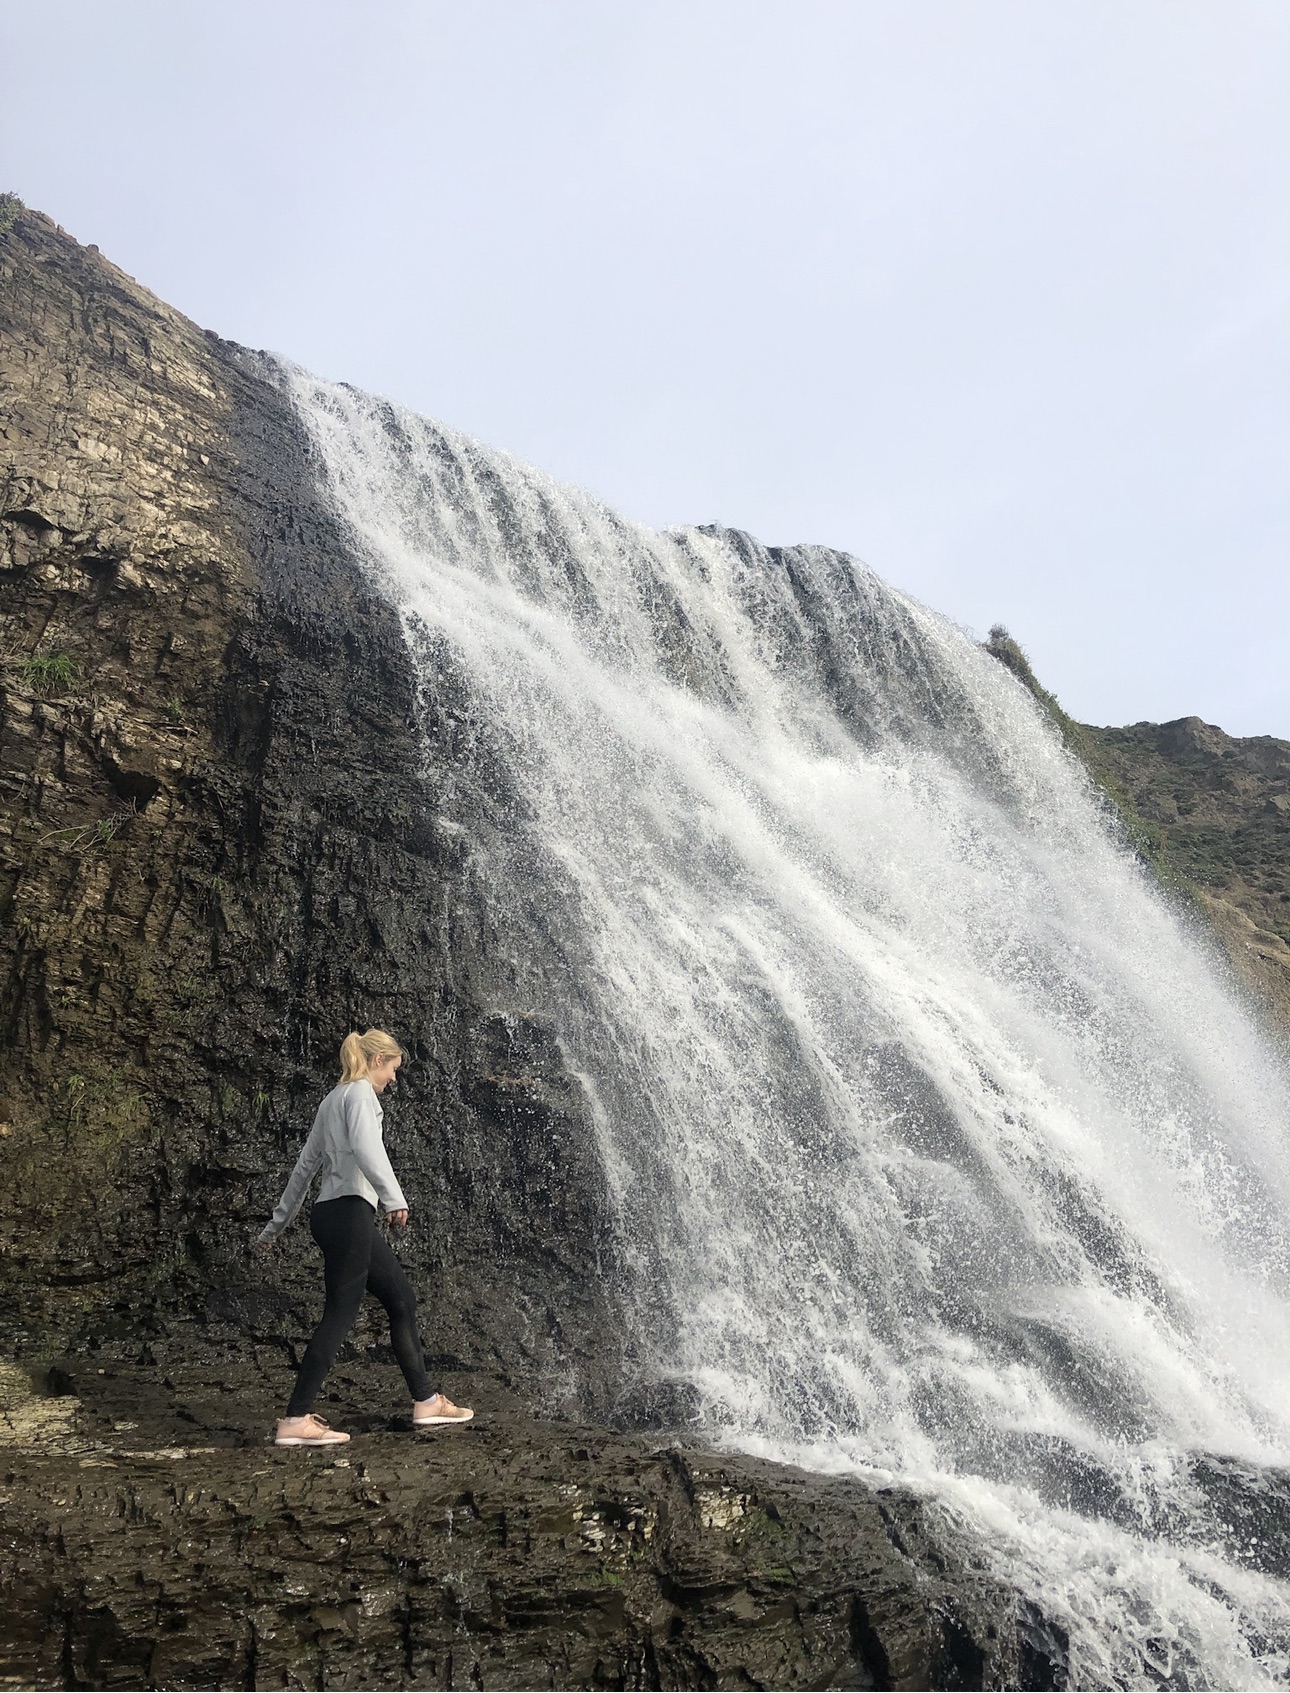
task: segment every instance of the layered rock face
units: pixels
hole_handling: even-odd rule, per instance
[[[461,837],[438,827],[434,772],[423,767],[412,680],[397,619],[366,587],[318,496],[293,413],[249,355],[202,332],[33,213],[1,237],[5,414],[3,498],[3,855],[5,1088],[0,1178],[5,1323],[11,1344],[36,1351],[163,1330],[177,1318],[204,1317],[211,1342],[250,1330],[289,1341],[307,1327],[315,1299],[313,1247],[297,1229],[266,1281],[247,1250],[294,1158],[316,1100],[334,1082],[338,1041],[351,1026],[385,1025],[412,1050],[386,1130],[419,1212],[407,1246],[416,1275],[455,1290],[429,1323],[429,1342],[442,1359],[539,1376],[557,1359],[569,1398],[599,1399],[622,1374],[608,1296],[606,1205],[581,1099],[542,1020],[507,1002],[490,964],[486,914],[464,885]],[[476,822],[506,800],[491,787]]]
[[[425,731],[453,719],[453,683],[418,699],[397,618],[367,587],[321,497],[296,418],[258,358],[202,332],[38,214],[24,213],[0,235],[0,362],[4,469],[0,497],[0,893],[5,1069],[0,1125],[0,1399],[0,1679],[36,1686],[1061,1685],[1064,1642],[951,1544],[912,1496],[684,1451],[670,1440],[560,1424],[559,1414],[617,1415],[642,1402],[617,1287],[610,1203],[584,1099],[537,1007],[519,1004],[492,954],[488,905],[473,884],[460,815],[447,824],[427,744],[453,745],[452,791],[476,844],[506,825],[508,796],[485,752]],[[401,1249],[421,1296],[431,1363],[444,1385],[481,1403],[479,1422],[447,1446],[426,1445],[387,1415],[401,1389],[376,1329],[361,1324],[329,1383],[327,1408],[357,1432],[344,1454],[281,1454],[262,1443],[318,1309],[317,1254],[297,1227],[265,1267],[250,1246],[291,1166],[346,1030],[372,1022],[394,1030],[413,1054],[386,1115],[387,1138],[417,1215]]]

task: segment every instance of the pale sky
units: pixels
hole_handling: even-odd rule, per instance
[[[255,1],[5,0],[0,5],[0,189],[11,188],[208,328],[391,397],[509,450],[656,527],[720,520],[777,543],[814,540],[843,548],[978,634],[1003,620],[1074,716],[1101,724],[1198,714],[1234,733],[1290,735],[1290,11],[1282,0],[474,0]]]

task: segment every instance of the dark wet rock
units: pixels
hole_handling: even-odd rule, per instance
[[[96,1366],[61,1379],[81,1394],[67,1451],[0,1453],[4,1482],[0,1511],[0,1682],[47,1687],[1050,1687],[1064,1685],[1061,1635],[988,1577],[946,1562],[946,1544],[911,1495],[739,1458],[698,1453],[675,1441],[529,1419],[490,1381],[475,1425],[426,1436],[388,1411],[400,1402],[397,1372],[369,1363],[339,1370],[331,1385],[333,1420],[358,1432],[346,1448],[281,1452],[263,1434],[287,1381],[286,1365],[273,1361],[208,1373],[196,1365]]]
[[[1193,1460],[1191,1475],[1208,1509],[1195,1513],[1214,1541],[1222,1545],[1225,1555],[1246,1567],[1258,1569],[1285,1580],[1290,1578],[1290,1472],[1256,1467],[1234,1459],[1211,1455],[1199,1455]]]

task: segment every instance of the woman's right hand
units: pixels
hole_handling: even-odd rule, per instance
[[[407,1207],[386,1213],[386,1219],[394,1228],[403,1229],[407,1226],[409,1214]]]

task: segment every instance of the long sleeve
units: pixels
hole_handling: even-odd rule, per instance
[[[383,1143],[380,1115],[374,1091],[368,1083],[360,1083],[347,1090],[343,1108],[351,1149],[358,1165],[379,1195],[382,1210],[386,1212],[407,1209],[407,1202],[395,1176]]]
[[[279,1236],[299,1210],[310,1185],[324,1159],[324,1141],[321,1121],[316,1119],[271,1219],[259,1237],[260,1241],[273,1241]]]

